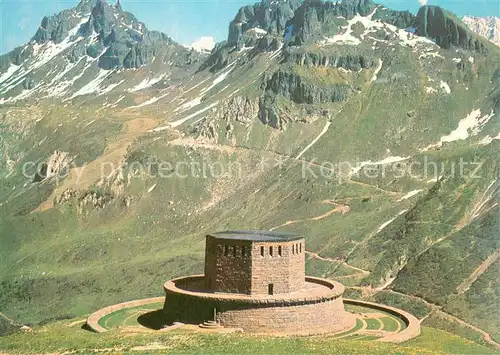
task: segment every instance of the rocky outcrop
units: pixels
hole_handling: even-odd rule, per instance
[[[468,26],[469,29],[491,41],[493,43],[498,46],[500,46],[500,18],[495,16],[483,17],[466,16],[462,18],[463,23]]]
[[[285,112],[278,106],[277,101],[278,96],[291,100],[298,104],[320,104],[344,101],[352,91],[351,86],[347,84],[329,83],[328,85],[324,85],[316,80],[307,78],[296,73],[290,69],[282,69],[275,72],[271,77],[267,79],[264,85],[264,93],[260,99],[259,106],[259,119],[264,123],[273,127],[281,130],[285,129],[287,124],[299,118]],[[312,112],[304,112],[303,117],[317,114]]]
[[[341,2],[306,1],[301,7],[297,9],[293,17],[286,26],[290,31],[289,36],[285,35],[291,44],[296,45],[300,45],[323,37],[337,34],[340,30],[342,26],[345,26],[347,20],[354,18],[357,14],[364,16],[372,14],[372,20],[379,20],[396,26],[400,28],[408,28],[414,21],[414,17],[409,11],[398,11],[392,10],[379,6],[370,0],[345,0]]]
[[[93,58],[99,58],[98,64],[100,68],[107,70],[115,68],[138,68],[149,63],[153,57],[161,53],[169,53],[169,58],[164,59],[168,62],[173,62],[179,65],[192,63],[200,60],[203,56],[194,59],[189,49],[179,45],[166,35],[155,31],[149,31],[143,23],[138,21],[134,15],[125,11],[119,6],[110,4],[105,0],[83,0],[76,8],[63,11],[56,15],[44,18],[36,34],[32,39],[33,43],[43,44],[49,42],[59,43],[67,39],[70,31],[76,29],[76,35],[68,39],[72,41],[79,37],[84,38],[73,46],[67,58],[73,63],[83,56],[87,55]],[[26,49],[22,49],[6,58],[0,59],[0,66],[6,66],[1,62],[9,62],[19,65],[29,54]]]
[[[412,27],[415,21],[416,16],[408,11],[399,11],[393,10],[386,8],[381,8],[379,7],[372,17],[372,20],[379,20],[386,23],[391,24],[399,28],[405,29]]]
[[[259,116],[259,99],[251,99],[245,96],[235,96],[221,103],[213,115],[213,119],[200,124],[197,129],[200,137],[207,139],[213,142],[217,142],[219,138],[219,133],[221,126],[223,127],[226,135],[226,139],[231,139],[234,123],[237,122],[246,126],[250,126],[254,120]]]
[[[209,68],[213,71],[218,71],[224,67],[228,64],[230,48],[225,40],[216,44],[211,54],[201,66],[198,71],[202,71]]]
[[[266,92],[271,92],[288,98],[299,104],[305,103],[310,104],[337,102],[343,101],[351,91],[350,86],[345,84],[319,85],[315,81],[310,81],[303,77],[289,70],[280,70],[275,73],[267,83]]]
[[[218,120],[222,120],[229,123],[233,120],[234,121],[247,125],[251,124],[253,120],[257,117],[259,108],[258,100],[249,98],[245,96],[235,96],[223,102],[218,109],[215,114],[215,116]]]
[[[257,4],[241,7],[234,19],[230,24],[227,45],[239,48],[252,45],[251,43],[245,43],[244,34],[250,29],[255,28],[275,36],[281,36],[285,29],[288,20],[292,18],[296,9],[300,6],[301,0],[263,0]]]
[[[23,88],[26,90],[30,90],[32,89],[36,86],[36,82],[35,81],[32,77],[28,76],[23,82]]]
[[[294,11],[300,6],[301,0],[262,0],[261,2],[240,8],[234,19],[230,24],[228,37],[227,41],[219,42],[212,51],[211,54],[201,66],[200,71],[208,68],[212,71],[218,71],[226,65],[232,52],[240,50],[246,47],[256,47],[255,53],[276,50],[280,48],[283,36],[288,22],[294,15]]]
[[[54,152],[46,163],[42,163],[34,179],[34,182],[38,182],[54,177],[66,177],[69,171],[70,167],[71,159],[70,154],[66,152],[54,151]]]
[[[361,69],[367,69],[373,67],[374,63],[374,59],[368,57],[362,54],[341,54],[337,52],[331,54],[319,52],[307,52],[295,50],[292,46],[284,50],[284,57],[286,62],[300,65],[315,66],[321,66],[338,68],[342,68],[349,70],[357,71]]]
[[[415,21],[416,34],[431,38],[442,48],[448,49],[454,46],[481,53],[485,53],[487,50],[483,41],[478,36],[468,29],[466,25],[459,20],[456,16],[437,6],[424,6],[420,8]]]
[[[109,193],[101,191],[79,191],[81,190],[68,189],[56,200],[56,204],[60,204],[68,202],[72,200],[77,200],[78,204],[77,207],[79,212],[82,213],[85,207],[99,208],[101,209],[106,207],[113,199],[113,195]]]

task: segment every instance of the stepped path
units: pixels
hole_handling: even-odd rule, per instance
[[[48,199],[40,205],[36,211],[43,211],[52,208],[54,204],[54,199],[58,198],[68,189],[82,190],[86,189],[103,178],[111,175],[113,171],[121,167],[127,152],[128,148],[138,136],[147,132],[157,126],[157,120],[150,118],[137,118],[125,122],[120,133],[112,142],[108,144],[103,154],[99,158],[80,167],[75,167],[71,169],[67,178],[59,184]]]

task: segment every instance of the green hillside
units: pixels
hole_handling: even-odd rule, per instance
[[[192,54],[161,37],[161,58],[133,69],[119,66],[108,78],[115,84],[123,79],[127,86],[98,91],[75,97],[47,97],[45,92],[33,90],[32,96],[11,100],[0,89],[0,241],[0,312],[17,323],[33,326],[38,332],[0,337],[0,350],[30,353],[112,348],[127,351],[136,346],[160,342],[174,352],[264,352],[343,353],[347,354],[486,353],[500,341],[498,269],[499,243],[499,97],[500,49],[467,31],[458,43],[453,33],[438,39],[405,31],[415,21],[428,28],[422,17],[383,8],[369,1],[345,1],[341,4],[283,2],[260,4],[269,15],[262,20],[251,10],[242,10],[235,21],[244,15],[268,32],[259,39],[231,23],[229,40],[218,44],[211,54]],[[114,332],[97,337],[66,324],[114,303],[163,295],[163,283],[174,276],[202,273],[206,232],[234,229],[259,229],[298,232],[306,237],[308,275],[337,279],[347,287],[346,295],[400,307],[425,320],[423,335],[402,346],[365,341],[344,341],[319,338],[268,339],[234,335],[221,338],[194,334],[139,335],[133,338]],[[445,28],[463,28],[454,15],[443,11]],[[56,72],[68,59],[66,54],[79,52],[70,47],[57,58]],[[22,84],[24,76],[13,76],[1,86]],[[0,319],[0,333],[11,333],[11,326]],[[28,71],[37,57],[31,57],[19,65]],[[137,90],[138,82],[161,78],[153,84]],[[96,73],[101,73],[102,62],[92,62]],[[272,16],[269,6],[285,6]],[[50,61],[38,75],[44,78]],[[121,45],[118,58],[125,61]]]

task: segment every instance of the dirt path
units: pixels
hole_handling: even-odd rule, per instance
[[[341,264],[349,268],[351,268],[359,272],[358,275],[367,275],[371,272],[364,270],[348,264],[343,260],[327,258],[323,257],[316,253],[310,251],[306,251],[306,254],[310,255],[313,258],[333,263],[337,264]],[[350,277],[353,275],[347,275]]]
[[[313,145],[317,143],[317,142],[328,130],[332,122],[329,120],[328,120],[325,125],[321,132],[319,133],[317,137],[299,153],[296,158],[297,159],[301,158]]]
[[[316,221],[321,220],[330,216],[336,213],[340,213],[344,215],[350,212],[350,207],[347,205],[339,204],[332,200],[325,200],[320,203],[334,205],[335,207],[331,210],[321,215],[300,220],[291,220],[279,225],[271,228],[268,230],[272,231],[285,226],[298,223],[310,221]]]
[[[487,258],[483,263],[478,266],[474,272],[461,283],[457,288],[458,294],[462,294],[468,290],[471,286],[483,273],[487,271],[489,267],[495,263],[500,257],[500,250],[497,250],[494,254]]]
[[[438,314],[446,318],[454,320],[460,324],[470,328],[476,331],[482,335],[484,341],[498,349],[500,349],[500,345],[491,338],[490,334],[479,328],[458,318],[458,317],[452,315],[442,310],[442,307],[435,304],[431,303],[424,299],[420,297],[412,295],[405,294],[391,290],[387,292],[389,292],[397,294],[423,302]]]
[[[9,323],[15,326],[19,325],[12,319],[8,317],[4,314],[1,311],[0,313],[0,317],[3,318]]]
[[[54,199],[60,197],[63,192],[69,189],[82,190],[86,189],[104,177],[108,176],[113,170],[118,168],[122,165],[128,149],[137,137],[153,128],[157,125],[157,121],[152,118],[137,118],[124,123],[121,133],[109,144],[108,144],[103,154],[95,160],[90,162],[83,166],[75,168],[72,168],[67,178],[59,184],[48,199],[40,205],[36,211],[43,211],[52,208],[54,203]]]
[[[355,180],[350,179],[349,178],[348,183],[352,184],[356,184],[362,186],[371,188],[375,189],[380,192],[393,196],[400,197],[404,195],[404,193],[397,192],[393,191],[386,190],[379,187],[375,185],[370,184]]]
[[[420,297],[401,293],[395,291],[389,290],[386,292],[389,292],[420,301],[425,303],[431,310],[431,312],[435,312],[447,318],[455,321],[462,325],[470,328],[481,334],[484,341],[498,349],[500,349],[500,344],[494,341],[489,333],[473,325],[462,320],[457,317],[443,311],[441,306],[431,303]],[[482,269],[482,273],[500,257],[500,250],[498,250],[479,267],[471,277],[479,277]],[[321,260],[322,260],[334,263],[339,263],[339,261],[335,259],[325,258],[311,252],[306,252],[306,253]],[[379,292],[381,290],[374,289],[367,287],[354,286],[348,288],[359,289],[363,291]],[[363,273],[369,273],[368,271],[356,268],[344,262],[346,266],[353,268]],[[428,315],[419,321],[422,322]],[[347,276],[352,277],[352,274]]]

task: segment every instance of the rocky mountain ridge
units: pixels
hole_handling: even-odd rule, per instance
[[[124,298],[154,297],[165,277],[201,272],[202,234],[208,230],[248,228],[297,231],[307,236],[307,251],[323,259],[308,258],[308,273],[343,280],[351,297],[367,298],[403,308],[424,319],[425,324],[456,331],[456,325],[436,320],[434,309],[446,311],[500,339],[496,310],[498,276],[493,263],[499,245],[495,237],[498,189],[498,172],[500,50],[470,30],[450,12],[431,6],[422,7],[418,14],[395,11],[369,1],[347,0],[340,3],[265,1],[241,9],[235,17],[229,39],[218,44],[209,55],[195,53],[161,36],[159,47],[150,48],[137,37],[140,23],[130,20],[121,28],[119,8],[89,1],[88,16],[77,16],[72,24],[57,26],[58,18],[45,21],[35,40],[9,56],[8,71],[1,71],[0,104],[0,177],[0,223],[4,248],[0,249],[0,307],[16,320],[36,322],[70,314],[79,315]],[[97,57],[87,55],[88,48],[103,42]],[[463,175],[458,175],[461,161],[470,162]],[[472,341],[476,333],[467,327]]]
[[[486,38],[498,46],[500,46],[500,18],[495,16],[484,17],[464,16],[462,20],[471,30],[480,35]]]
[[[75,8],[63,11],[55,16],[44,17],[38,30],[30,42],[0,57],[0,80],[2,84],[0,91],[0,102],[5,103],[25,99],[29,97],[44,98],[67,96],[74,97],[98,91],[99,86],[114,73],[122,71],[122,77],[109,81],[107,88],[101,88],[104,94],[118,87],[123,91],[132,90],[138,85],[126,86],[134,81],[130,78],[130,70],[148,67],[151,73],[157,76],[156,82],[175,73],[181,74],[201,61],[206,55],[190,49],[178,44],[165,34],[155,31],[151,31],[131,13],[122,10],[121,6],[109,4],[106,0],[82,0]],[[151,79],[146,85],[154,84]]]

